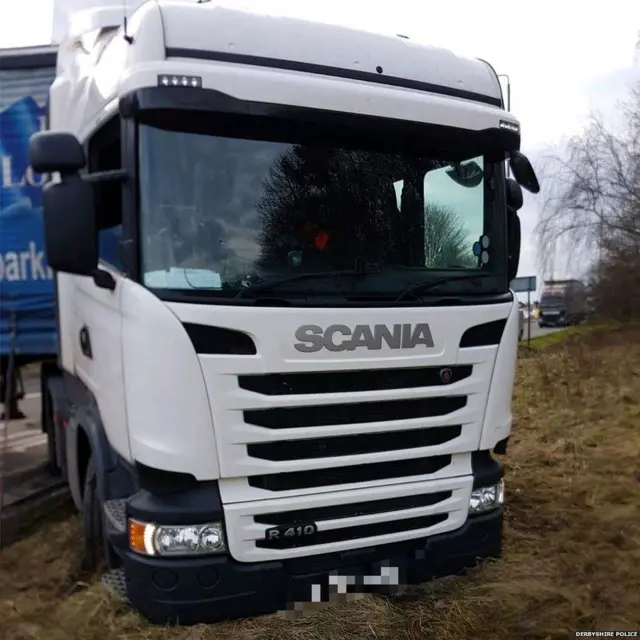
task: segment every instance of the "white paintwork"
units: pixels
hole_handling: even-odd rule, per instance
[[[348,28],[296,19],[231,9],[211,3],[204,4],[186,3],[179,0],[163,0],[159,3],[165,27],[165,42],[167,47],[234,53],[288,60],[374,73],[378,65],[383,68],[383,75],[403,78],[465,90],[500,98],[500,87],[496,77],[485,63],[460,57],[447,50],[418,44],[406,39],[370,33]]]
[[[122,298],[126,281],[123,277],[112,271],[116,281],[115,291],[96,287],[91,277],[77,278],[75,288],[68,302],[73,310],[69,319],[69,335],[73,342],[74,365],[72,371],[87,387],[95,397],[102,420],[108,427],[108,435],[109,441],[114,450],[125,459],[131,460],[126,406],[123,400],[125,396],[123,357],[124,346],[122,328],[123,318]],[[79,347],[79,337],[81,329],[85,325],[90,328],[92,358],[85,357]]]
[[[306,309],[165,304],[142,286],[116,274],[116,292],[97,289],[90,279],[58,274],[62,367],[82,379],[96,396],[109,442],[123,458],[168,471],[191,473],[199,480],[219,479],[231,554],[244,562],[316,554],[396,541],[453,530],[465,522],[472,483],[471,451],[492,447],[511,430],[511,401],[517,346],[517,303],[464,308],[366,309]],[[499,119],[517,121],[497,107],[420,91],[306,73],[218,62],[165,59],[165,47],[200,49],[293,60],[371,72],[380,64],[385,74],[500,97],[498,80],[485,63],[457,58],[452,53],[394,38],[263,14],[253,15],[208,4],[150,0],[131,16],[127,27],[134,44],[126,43],[114,9],[77,17],[59,51],[58,75],[51,91],[51,124],[54,129],[72,131],[83,141],[117,110],[119,96],[140,87],[156,86],[158,74],[200,75],[204,88],[214,88],[238,98],[463,127],[473,131],[497,125]],[[392,535],[283,551],[258,549],[253,542],[264,535],[264,526],[254,524],[253,515],[431,492],[451,488],[452,499],[430,507],[320,523],[321,530],[435,513],[448,513],[447,520],[429,529],[402,531]],[[370,369],[473,364],[474,375],[451,386],[315,396],[266,396],[239,389],[239,374]],[[440,418],[271,431],[244,423],[242,410],[250,409],[424,397],[458,393],[468,395],[467,407]],[[462,423],[462,436],[451,442],[429,448],[334,458],[273,462],[248,457],[246,445],[250,443],[397,430]],[[435,344],[429,349],[302,354],[293,348],[295,328],[306,323],[326,325],[338,322],[350,325],[429,322]],[[276,493],[249,487],[248,475],[407,459],[451,453],[450,465],[430,475]],[[197,356],[182,326],[181,320],[248,332],[258,346],[256,356]],[[459,339],[469,326],[509,317],[501,346],[459,350]],[[99,356],[93,363],[79,353],[78,332],[83,323],[91,323],[93,348]]]
[[[480,449],[485,450],[493,448],[499,441],[510,435],[512,424],[512,416],[511,403],[515,378],[518,344],[518,337],[519,327],[517,298],[514,293],[514,303],[511,309],[501,342],[497,352],[490,383],[490,392],[487,402],[483,425]]]
[[[165,59],[166,48],[192,49],[291,60],[373,73],[381,66],[387,75],[469,91],[497,99],[501,97],[499,81],[484,62],[459,57],[448,51],[402,39],[300,20],[234,10],[209,3],[161,0],[148,0],[132,15],[127,26],[127,34],[133,38],[132,45],[125,42],[123,29],[113,30],[118,10],[109,8],[86,12],[71,25],[73,36],[61,42],[58,60],[58,76],[52,88],[52,126],[84,137],[95,128],[105,106],[124,93],[144,87],[156,86],[159,74],[201,75],[204,88],[213,88],[242,99],[320,108],[423,122],[463,126],[475,130],[497,125],[499,118],[518,123],[512,115],[489,105],[418,91],[300,72],[190,59]],[[82,24],[91,38],[82,37]],[[93,49],[85,50],[92,41]],[[100,24],[103,32],[95,32]]]
[[[167,306],[142,286],[127,280],[122,288],[122,348],[125,372],[126,402],[129,425],[132,458],[151,467],[192,474],[200,481],[219,478],[218,452],[213,428],[210,404],[200,363],[191,343],[179,321]],[[214,319],[217,315],[215,307],[210,307]]]
[[[337,458],[283,462],[272,462],[249,457],[246,452],[247,443],[277,441],[409,429],[427,426],[464,425],[462,435],[452,442],[434,448],[356,456],[353,461],[358,463],[387,461],[429,455],[467,452],[478,448],[491,376],[497,349],[493,347],[460,351],[458,345],[465,330],[478,323],[479,316],[488,321],[506,317],[512,305],[496,305],[450,309],[442,308],[388,309],[332,309],[256,308],[249,312],[243,307],[226,307],[212,309],[208,306],[170,304],[171,308],[181,321],[210,325],[214,316],[216,326],[244,331],[256,341],[258,356],[224,356],[200,355],[200,363],[212,405],[213,421],[220,454],[221,473],[224,478],[237,478],[251,475],[337,466]],[[473,364],[476,370],[470,378],[448,386],[368,392],[286,396],[267,396],[240,389],[237,380],[238,374],[316,371],[330,371],[419,366],[450,366],[456,364]],[[289,429],[267,429],[243,423],[242,411],[251,409],[339,404],[462,394],[469,396],[467,407],[446,416],[377,423]],[[295,330],[301,325],[314,323],[323,326],[336,323],[351,326],[371,323],[392,324],[397,321],[400,312],[404,323],[428,322],[435,344],[433,349],[392,350],[344,352],[332,353],[324,350],[316,354],[303,354],[293,348]],[[222,482],[221,487],[224,501],[265,498],[273,494],[246,486],[241,495]]]

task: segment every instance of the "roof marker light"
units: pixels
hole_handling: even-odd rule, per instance
[[[158,86],[167,87],[201,88],[202,88],[202,77],[196,76],[176,74],[164,74],[158,76]]]

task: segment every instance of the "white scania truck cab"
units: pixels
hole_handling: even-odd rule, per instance
[[[75,15],[58,53],[57,76],[50,91],[50,129],[30,139],[32,168],[52,176],[43,193],[47,259],[56,276],[59,340],[58,364],[44,375],[47,430],[55,442],[56,461],[83,516],[88,561],[107,551],[107,585],[117,585],[136,609],[155,622],[202,622],[282,610],[292,601],[310,601],[316,588],[326,595],[331,576],[356,577],[378,575],[386,564],[395,567],[399,584],[416,583],[455,573],[501,553],[503,467],[494,454],[504,454],[512,423],[511,404],[518,339],[518,302],[508,285],[519,267],[521,189],[540,190],[530,162],[520,152],[520,125],[504,107],[498,76],[489,64],[411,41],[192,1],[155,0],[144,3],[123,26],[121,10],[101,9]]]

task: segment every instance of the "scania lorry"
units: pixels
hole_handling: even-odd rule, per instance
[[[52,178],[42,190],[47,261],[55,273],[59,350],[57,366],[44,374],[47,431],[55,443],[56,465],[66,478],[84,524],[87,566],[106,556],[105,581],[151,621],[188,624],[272,612],[328,594],[329,584],[344,579],[364,591],[365,576],[396,575],[386,582],[418,583],[459,572],[501,552],[504,469],[496,455],[505,454],[512,423],[511,403],[519,331],[518,302],[509,286],[519,267],[521,187],[538,193],[536,174],[520,149],[520,124],[505,108],[497,75],[489,64],[408,40],[194,1],[154,0],[142,4],[123,25],[121,8],[75,13],[58,53],[57,75],[50,90],[50,130],[31,137],[31,168]]]

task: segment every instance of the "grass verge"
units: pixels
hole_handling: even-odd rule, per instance
[[[0,553],[2,599],[0,607],[3,640],[147,640],[338,640],[458,640],[552,640],[570,637],[571,630],[640,630],[640,330],[622,329],[615,331],[589,331],[544,352],[531,351],[520,363],[514,402],[516,423],[506,462],[507,504],[505,557],[437,590],[395,600],[368,598],[327,606],[296,620],[277,615],[220,625],[176,629],[151,627],[123,606],[111,602],[94,580],[79,573],[80,528],[76,517],[66,517],[44,526],[33,535]]]
[[[601,323],[599,324],[582,324],[565,328],[561,330],[537,336],[527,342],[526,335],[520,343],[521,350],[536,350],[543,349],[578,339],[587,334],[596,334],[601,335],[610,332],[614,332],[624,330],[622,326],[618,324],[608,323]]]

